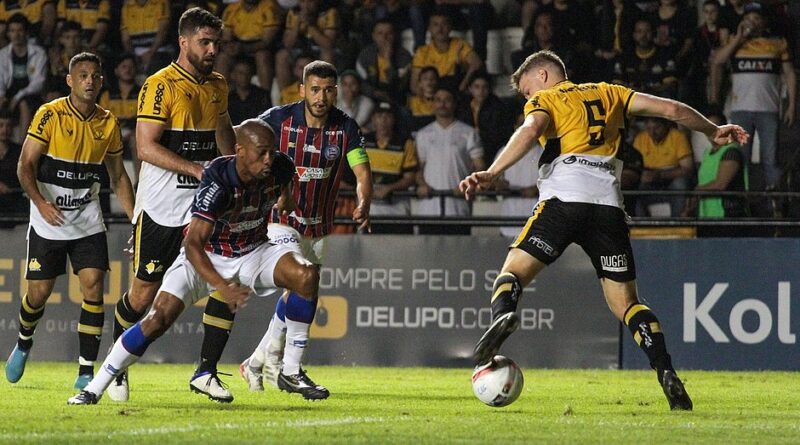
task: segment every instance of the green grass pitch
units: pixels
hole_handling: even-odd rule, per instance
[[[800,442],[800,377],[797,373],[763,372],[714,372],[684,371],[680,373],[695,403],[695,412],[671,412],[652,372],[601,370],[525,370],[526,385],[520,398],[509,407],[497,409],[483,405],[472,394],[469,369],[327,367],[311,366],[308,374],[331,390],[332,396],[326,401],[306,402],[297,394],[288,395],[270,387],[263,393],[249,393],[234,364],[222,365],[220,370],[235,375],[225,378],[236,398],[231,405],[217,404],[188,390],[188,378],[194,368],[189,365],[136,365],[131,368],[131,401],[117,404],[104,397],[97,406],[68,406],[65,400],[76,392],[71,388],[77,368],[74,364],[30,362],[20,383],[0,382],[0,444],[48,443],[159,444],[273,443],[350,444],[482,443],[489,444],[520,443],[639,443],[644,444],[677,443],[774,444]]]

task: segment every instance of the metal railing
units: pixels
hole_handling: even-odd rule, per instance
[[[696,217],[651,217],[633,216],[629,221],[630,227],[677,227],[681,226],[700,227],[708,226],[749,227],[800,227],[800,218],[778,217],[732,217],[720,219],[704,219]],[[496,227],[522,225],[529,216],[469,216],[463,217],[410,215],[388,217],[372,216],[372,224],[401,225],[470,225],[476,227]],[[735,192],[731,191],[649,191],[629,190],[622,192],[624,196],[640,197],[645,196],[656,196],[666,198],[678,196],[689,197],[741,197],[750,200],[762,199],[785,204],[795,200],[800,215],[800,192],[760,191]],[[0,209],[0,223],[22,224],[28,223],[29,215],[27,211],[14,214],[5,212],[6,209]],[[501,191],[481,192],[476,195],[476,200],[490,200],[509,197],[523,197],[519,191]],[[432,190],[428,197],[440,199],[440,215],[444,215],[445,198],[464,199],[461,195],[451,190]],[[121,224],[130,222],[123,213],[104,213],[104,221],[109,224]],[[356,225],[348,215],[337,215],[333,222],[338,225]],[[393,193],[393,197],[417,198],[416,192],[411,191]],[[340,190],[339,197],[356,197],[353,189]],[[111,189],[102,189],[101,195],[111,194]],[[13,189],[11,193],[22,193],[21,189]]]

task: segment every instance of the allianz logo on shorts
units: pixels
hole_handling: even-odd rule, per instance
[[[41,265],[37,258],[31,258],[28,264],[28,270],[31,271],[36,272],[41,271]]]
[[[603,270],[611,272],[624,272],[628,270],[628,262],[626,254],[618,254],[620,255],[601,256],[601,266]]]

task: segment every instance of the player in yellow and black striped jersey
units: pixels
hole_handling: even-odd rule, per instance
[[[26,275],[28,289],[21,302],[19,340],[6,365],[6,378],[14,383],[22,377],[36,325],[43,315],[44,306],[52,291],[57,276],[65,274],[67,256],[79,280],[84,298],[78,328],[80,346],[79,375],[74,387],[83,388],[93,376],[93,363],[97,357],[103,325],[103,281],[109,266],[104,224],[98,198],[104,165],[109,174],[112,187],[126,213],[133,215],[133,190],[122,163],[122,145],[119,126],[113,114],[94,103],[102,85],[102,69],[99,57],[90,53],[80,53],[72,58],[66,80],[71,90],[70,95],[45,104],[38,109],[24,142],[18,170],[21,184],[31,201],[31,207]]]
[[[742,128],[734,125],[717,126],[684,103],[635,92],[622,86],[606,84],[574,84],[568,80],[563,62],[556,54],[549,51],[540,51],[529,56],[511,77],[515,87],[526,99],[524,123],[512,135],[505,149],[487,170],[471,174],[461,182],[460,188],[469,199],[474,191],[487,187],[505,170],[518,161],[534,146],[537,138],[545,149],[540,162],[540,200],[519,236],[513,243],[501,271],[495,282],[491,300],[493,323],[476,345],[473,358],[477,366],[486,366],[506,339],[520,324],[515,311],[523,290],[546,265],[552,264],[571,243],[579,244],[590,258],[598,275],[608,305],[616,317],[628,327],[636,341],[646,354],[672,409],[692,410],[693,404],[673,367],[659,322],[654,313],[638,300],[634,262],[619,184],[622,165],[617,157],[627,117],[631,115],[656,116],[671,120],[705,134],[717,143],[746,142],[749,136]]]
[[[164,274],[180,251],[184,228],[191,218],[190,208],[204,168],[209,162],[220,154],[232,154],[235,138],[227,110],[228,88],[225,78],[212,70],[221,42],[222,22],[218,17],[201,8],[191,8],[183,13],[179,22],[179,55],[177,60],[146,79],[138,97],[136,135],[137,151],[141,164],[134,215],[134,278],[130,289],[117,301],[114,334],[115,339],[141,318],[154,299]],[[203,376],[198,376],[204,383],[195,390],[216,399],[230,401],[233,396],[220,384],[216,374],[216,360],[210,360]],[[218,360],[227,339],[229,328],[224,329],[217,324],[206,326],[208,345],[204,340],[203,353]],[[112,400],[128,400],[127,376],[123,371],[108,390]],[[211,306],[226,305],[219,300],[209,299]]]

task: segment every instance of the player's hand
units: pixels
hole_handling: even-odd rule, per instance
[[[352,219],[356,222],[360,224],[358,228],[359,233],[364,231],[371,232],[369,212],[369,205],[362,204],[355,208],[352,214]]]
[[[497,176],[489,171],[480,171],[471,174],[459,183],[459,190],[464,193],[467,200],[471,200],[475,192],[482,191],[490,189]]]
[[[37,208],[42,216],[48,224],[55,226],[59,226],[63,225],[64,221],[64,216],[61,210],[56,205],[52,203],[44,200],[41,204],[37,204]]]
[[[291,213],[296,209],[296,204],[292,196],[290,195],[287,196],[282,194],[278,199],[276,206],[280,216],[287,216]]]
[[[248,300],[250,299],[251,293],[250,289],[237,283],[228,283],[227,285],[217,290],[223,298],[229,309],[233,313],[246,306]]]
[[[741,126],[729,124],[719,126],[710,139],[717,145],[726,145],[735,142],[741,145],[745,145],[748,141],[750,136]]]

